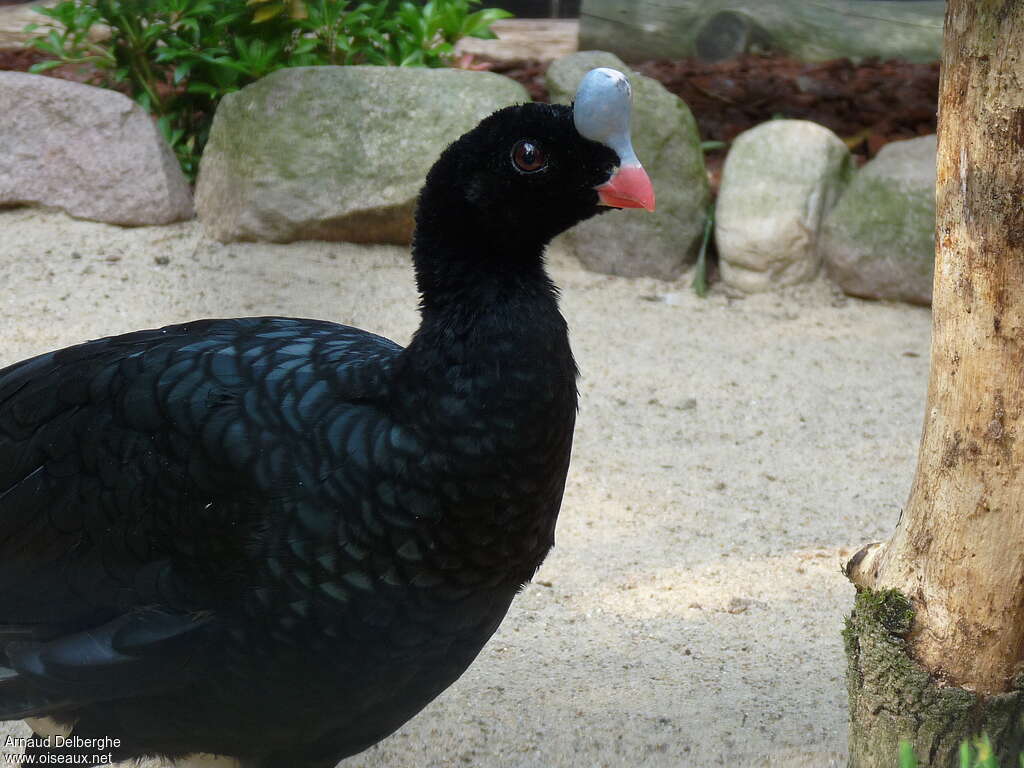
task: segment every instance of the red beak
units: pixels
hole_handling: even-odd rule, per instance
[[[655,194],[652,183],[641,165],[622,165],[608,182],[596,188],[601,203],[608,206],[620,208],[642,208],[653,212],[655,208]]]

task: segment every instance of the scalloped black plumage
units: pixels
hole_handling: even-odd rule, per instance
[[[431,171],[420,197],[413,254],[421,301],[422,324],[407,348],[364,331],[321,321],[278,318],[207,320],[91,341],[15,364],[0,372],[0,718],[51,717],[84,738],[118,737],[114,758],[206,752],[235,756],[245,768],[325,768],[390,734],[463,673],[501,621],[512,599],[550,549],[567,472],[576,410],[576,371],[554,287],[543,268],[543,248],[553,235],[600,211],[594,187],[608,179],[618,158],[611,151],[576,134],[568,106],[526,105],[498,111],[446,150]],[[542,171],[522,175],[511,162],[511,148],[522,138],[541,146],[549,163]],[[77,749],[34,747],[29,753],[73,754]]]

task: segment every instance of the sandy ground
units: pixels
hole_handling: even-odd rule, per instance
[[[841,766],[847,737],[841,630],[854,593],[839,571],[841,555],[892,530],[909,489],[924,406],[930,317],[927,309],[843,299],[824,281],[770,295],[731,299],[719,286],[705,301],[691,294],[688,276],[674,283],[588,274],[555,247],[550,257],[582,373],[580,418],[556,548],[473,667],[455,685],[394,736],[344,764],[353,768],[637,766]],[[318,317],[363,327],[404,342],[416,326],[416,299],[407,253],[400,248],[318,243],[221,245],[202,238],[196,223],[125,230],[33,209],[0,210],[0,365],[89,338],[201,317],[270,314]]]

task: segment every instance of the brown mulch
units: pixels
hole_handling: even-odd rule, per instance
[[[0,49],[0,70],[27,71],[35,63],[45,61],[50,58],[47,54],[33,49]],[[90,84],[98,84],[102,78],[95,68],[87,66],[64,66],[45,71],[43,75]]]
[[[42,61],[45,57],[44,55],[31,49],[6,49],[0,51],[0,70],[26,71],[30,66],[38,61]]]
[[[695,114],[703,138],[728,142],[745,129],[775,117],[811,120],[827,127],[861,153],[872,157],[886,142],[934,133],[936,129],[939,65],[869,59],[856,64],[845,58],[812,64],[775,56],[746,55],[733,60],[708,65],[695,59],[648,61],[636,67],[637,71],[656,79],[684,100]]]

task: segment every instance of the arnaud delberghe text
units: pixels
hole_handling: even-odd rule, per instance
[[[58,748],[70,747],[79,749],[88,748],[94,749],[98,752],[105,752],[120,746],[120,739],[111,737],[83,738],[72,734],[68,736],[57,735],[22,737],[7,735],[4,743],[4,747],[35,747]]]

